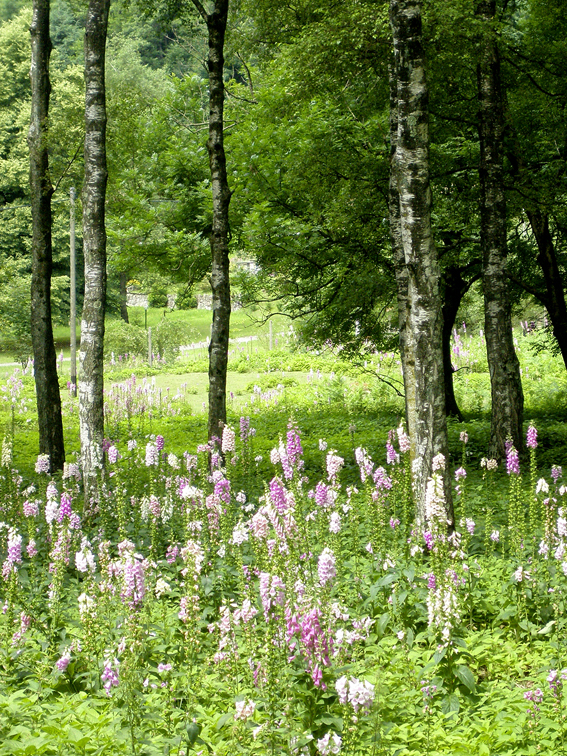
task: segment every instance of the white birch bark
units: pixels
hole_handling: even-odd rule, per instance
[[[83,238],[85,277],[84,303],[81,324],[79,395],[80,438],[86,505],[96,497],[96,481],[103,464],[104,415],[103,406],[103,354],[106,287],[106,254],[105,201],[107,177],[106,154],[105,48],[110,0],[90,0],[87,16],[85,39],[85,82],[86,88],[85,111],[85,169],[83,195]]]
[[[431,227],[431,195],[429,179],[428,92],[425,71],[425,61],[421,38],[421,5],[419,0],[390,0],[390,17],[394,40],[394,74],[396,82],[397,130],[392,169],[399,199],[398,295],[400,304],[400,322],[405,325],[402,345],[405,376],[408,430],[411,442],[412,477],[417,519],[422,523],[425,516],[425,499],[427,478],[431,475],[433,458],[439,454],[448,455],[442,348],[442,317],[439,287],[440,273]],[[445,469],[445,497],[449,521],[453,520],[449,474]],[[407,299],[402,291],[407,280]]]

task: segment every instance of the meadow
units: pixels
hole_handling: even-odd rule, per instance
[[[448,538],[437,469],[430,472],[427,523],[415,523],[412,506],[397,354],[376,354],[359,366],[343,361],[338,353],[303,351],[282,323],[272,329],[271,350],[266,329],[252,326],[241,313],[242,326],[231,346],[229,424],[215,448],[206,445],[206,360],[203,347],[183,351],[180,359],[148,360],[110,353],[106,371],[107,469],[100,481],[98,503],[85,502],[79,485],[77,404],[67,391],[67,362],[60,363],[68,463],[63,474],[52,477],[38,458],[32,375],[10,367],[0,387],[0,420],[4,428],[0,484],[0,678],[0,754],[236,754],[479,754],[565,754],[567,519],[563,507],[563,469],[567,462],[567,381],[560,360],[541,348],[542,333],[516,333],[526,398],[526,448],[511,451],[503,465],[487,459],[490,384],[481,335],[459,328],[453,341],[456,393],[467,422],[450,421],[450,459],[437,461],[453,470],[457,531]],[[207,336],[194,322],[197,344]]]

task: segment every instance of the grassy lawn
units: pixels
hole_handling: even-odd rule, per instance
[[[208,310],[176,310],[170,311],[160,308],[149,308],[147,314],[147,326],[154,328],[160,322],[163,317],[189,325],[197,332],[197,340],[204,340],[209,337],[212,318],[212,312]],[[269,322],[263,322],[263,312],[259,309],[254,311],[241,309],[234,311],[231,315],[231,338],[237,338],[255,336],[269,338]],[[65,354],[69,346],[69,326],[54,326],[54,339],[58,350],[63,349]],[[272,316],[272,329],[274,340],[280,332],[289,330],[290,321],[282,316]],[[133,325],[145,326],[144,309],[140,307],[131,307],[129,311],[129,320]],[[4,362],[8,353],[0,352],[0,361]],[[80,339],[80,327],[77,325],[77,339]]]

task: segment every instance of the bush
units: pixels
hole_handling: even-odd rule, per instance
[[[115,356],[119,355],[140,356],[147,354],[147,337],[145,329],[136,325],[129,324],[122,320],[114,320],[106,323],[105,330],[104,350],[105,358],[109,358],[113,352]]]
[[[175,303],[175,308],[181,310],[195,309],[197,306],[197,300],[196,296],[192,291],[187,289],[187,287],[183,287],[178,291]]]
[[[179,353],[179,347],[199,340],[199,333],[191,326],[178,320],[167,318],[163,318],[159,323],[152,331],[152,347],[154,354],[158,354],[169,361],[175,360]]]
[[[150,307],[161,308],[167,307],[167,285],[163,280],[159,280],[152,283],[149,293],[149,301]]]

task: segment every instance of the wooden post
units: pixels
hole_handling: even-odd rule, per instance
[[[152,364],[153,357],[152,352],[152,338],[151,327],[149,327],[148,330],[148,360],[150,367]]]

